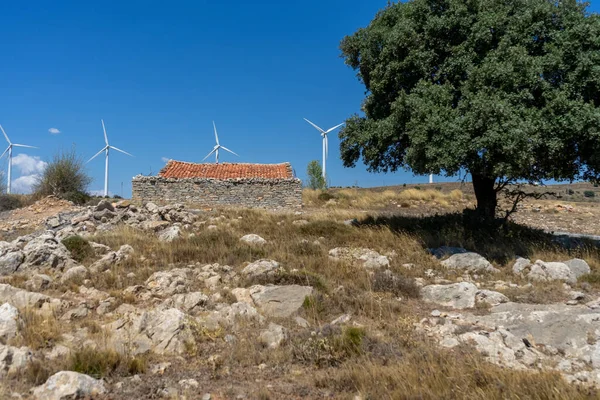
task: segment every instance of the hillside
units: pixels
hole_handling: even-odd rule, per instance
[[[507,231],[491,233],[463,222],[459,214],[447,213],[464,209],[472,201],[467,193],[414,190],[403,195],[388,188],[384,191],[333,191],[328,194],[305,192],[306,209],[294,213],[233,209],[203,211],[177,206],[135,205],[126,200],[87,207],[67,206],[34,225],[4,231],[0,248],[0,367],[4,379],[0,397],[47,398],[59,392],[114,399],[266,399],[329,398],[352,399],[397,398],[545,398],[566,399],[597,398],[600,372],[598,337],[600,330],[600,255],[594,243],[583,241],[560,242],[553,235],[512,223]],[[523,211],[524,215],[573,218],[575,211],[546,212],[545,207],[539,211]],[[25,210],[14,210],[14,225]],[[573,210],[590,206],[577,203]]]

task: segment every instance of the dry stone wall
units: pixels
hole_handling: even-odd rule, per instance
[[[180,203],[209,207],[223,206],[274,209],[293,209],[302,207],[302,183],[298,178],[284,179],[266,179],[250,178],[221,180],[217,179],[195,178],[180,179],[138,175],[132,179],[132,200],[143,203],[152,202],[159,204]]]

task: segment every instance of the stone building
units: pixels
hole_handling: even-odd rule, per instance
[[[302,182],[296,178],[289,163],[273,164],[228,163],[212,164],[199,164],[170,160],[157,176],[135,176],[132,181],[132,197],[134,201],[143,203],[151,201],[157,204],[182,203],[202,207],[215,207],[224,206],[275,209],[285,208],[290,209],[302,207]]]

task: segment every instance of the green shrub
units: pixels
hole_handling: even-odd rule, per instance
[[[569,195],[573,195],[575,192],[571,189],[567,189],[567,194]]]
[[[588,191],[584,191],[584,196],[587,198],[594,198],[595,196],[595,192],[590,190]]]
[[[20,197],[15,195],[7,194],[0,194],[0,212],[5,211],[7,211],[22,207],[22,203]]]
[[[94,251],[93,249],[87,240],[79,236],[75,235],[76,236],[70,236],[62,240],[63,245],[70,251],[72,258],[79,262],[81,262],[87,258],[94,256]]]

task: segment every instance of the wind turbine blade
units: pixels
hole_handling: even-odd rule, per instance
[[[322,133],[325,133],[325,131],[318,126],[312,122],[305,118],[303,119],[310,124],[315,128]]]
[[[6,154],[7,154],[10,148],[10,144],[9,147],[7,147],[5,151],[0,155],[0,159]]]
[[[343,123],[340,124],[336,126],[331,128],[324,133],[329,133],[334,130],[342,126],[343,125],[345,124]]]
[[[220,146],[221,149],[222,147],[222,149],[231,153],[239,157],[239,155],[231,150],[223,146]]]
[[[204,161],[214,153],[218,148],[216,147],[201,161]]]
[[[106,150],[106,147],[105,147],[102,149],[86,162],[87,163],[88,163],[98,156],[99,155]]]
[[[113,146],[107,146],[115,150],[130,156],[133,157],[134,157],[133,155],[125,151],[120,149]]]
[[[0,129],[2,132],[5,138],[9,144],[10,145],[11,143],[6,133],[0,124]]]
[[[37,149],[38,147],[26,145],[18,144],[13,144],[14,147],[18,147],[31,148]]]
[[[214,131],[216,140],[216,144],[219,145],[219,141],[217,131],[216,125],[214,121],[213,120]]]
[[[108,142],[107,135],[104,122],[105,121],[101,120],[102,125],[104,134],[105,142],[107,146],[109,145]]]

